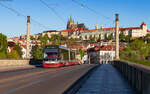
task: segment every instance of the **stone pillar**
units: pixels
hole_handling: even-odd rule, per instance
[[[27,32],[26,45],[27,49],[26,47],[26,58],[29,59],[30,59],[30,16],[27,16]]]
[[[68,51],[69,58],[69,62],[71,59],[71,48],[69,48],[69,53]]]
[[[115,58],[118,59],[119,59],[119,14],[116,14],[116,31],[115,29],[116,35],[116,45]]]

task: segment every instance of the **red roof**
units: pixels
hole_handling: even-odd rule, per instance
[[[83,32],[88,32],[100,30],[103,31],[108,30],[112,30],[116,28],[114,27],[110,28],[106,28],[98,29],[84,30]],[[130,27],[126,28],[120,28],[119,27],[120,31],[128,30],[137,29],[141,29],[141,27]]]
[[[143,21],[142,24],[141,25],[147,26],[146,25]]]
[[[48,46],[60,46],[58,45],[45,45]]]
[[[11,47],[13,47],[17,44],[14,42],[10,42],[12,41],[8,42],[8,46]]]
[[[74,28],[76,29],[72,29],[62,30],[59,32],[73,32],[81,29]]]
[[[141,27],[129,27],[127,28],[120,28],[121,31],[126,30],[139,29],[141,29]]]
[[[116,28],[114,27],[110,28],[108,28],[96,29],[87,30],[83,30],[83,32],[88,32],[100,30],[112,30]]]
[[[116,47],[112,45],[103,45],[105,46],[101,46],[100,49],[102,51],[115,51],[115,49]],[[125,48],[121,46],[120,45],[119,50],[123,50]]]
[[[103,45],[105,46],[101,46],[100,49],[102,51],[115,51],[115,46],[109,45]]]
[[[26,49],[26,45],[21,45],[22,47]]]
[[[62,30],[59,32],[68,32],[68,30]]]
[[[110,27],[112,28],[105,28],[97,29],[83,30],[83,32],[88,32],[100,30],[103,31],[108,30],[112,30],[116,28],[114,27]],[[125,28],[120,28],[119,27],[120,31],[128,30],[137,29],[143,29],[140,27],[129,27]],[[81,30],[79,29],[69,29],[67,30],[62,30],[59,32],[73,32],[77,30]],[[146,25],[144,22],[140,25]]]

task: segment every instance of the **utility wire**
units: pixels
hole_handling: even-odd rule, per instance
[[[66,23],[62,17],[58,14],[54,8],[50,7],[47,3],[42,0],[40,0],[40,2],[53,12],[62,22],[66,24]]]
[[[70,0],[73,2],[79,5],[84,8],[86,8],[90,11],[96,14],[96,15],[104,17],[104,18],[112,21],[113,19],[109,17],[104,15],[101,13],[100,13],[93,9],[87,6],[82,3],[81,3],[76,0]],[[114,22],[113,21],[113,23],[114,23]]]
[[[101,13],[100,13],[93,9],[87,6],[82,3],[77,2],[77,0],[73,0],[71,1],[79,5],[84,8],[86,8],[92,12],[99,16],[99,15],[107,19],[113,20],[111,18],[106,16]]]
[[[0,4],[1,6],[7,9],[16,14],[18,15],[16,16],[21,16],[25,18],[25,20],[27,16],[26,16],[23,14],[12,8],[5,5],[1,3]],[[37,21],[32,18],[31,19],[32,21],[42,27],[46,29],[47,27],[42,24],[41,23]]]

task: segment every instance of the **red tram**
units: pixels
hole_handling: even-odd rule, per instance
[[[55,45],[49,45],[45,46],[45,47],[43,51],[44,55],[43,60],[43,67],[61,67],[66,65],[70,66],[69,65],[77,64],[77,60],[76,63],[70,62],[73,61],[75,58],[75,52],[72,50],[63,46]],[[70,57],[71,61],[69,61],[69,54],[70,52]]]

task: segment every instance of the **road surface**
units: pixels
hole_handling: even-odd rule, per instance
[[[66,67],[56,68],[38,68],[26,70],[19,71],[7,72],[0,73],[0,94],[61,94],[67,89],[78,79],[90,69],[94,67],[96,65],[88,65],[84,64],[86,65],[79,65]]]

